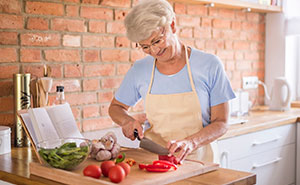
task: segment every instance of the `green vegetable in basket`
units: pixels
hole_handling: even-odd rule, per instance
[[[88,146],[85,146],[77,147],[75,142],[69,142],[64,144],[58,148],[50,149],[41,148],[39,151],[39,155],[43,158],[43,160],[53,167],[58,168],[65,169],[69,170],[75,167],[84,160],[88,155]]]

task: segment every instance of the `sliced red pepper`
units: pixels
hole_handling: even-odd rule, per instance
[[[176,166],[178,163],[178,162],[175,156],[174,155],[170,156],[166,155],[159,155],[158,158],[160,160],[168,161],[175,164]]]
[[[156,160],[158,161],[153,161],[153,165],[161,164],[169,166],[171,168],[172,166],[174,170],[177,170],[177,165],[174,164],[168,161],[160,160]]]
[[[167,169],[159,168],[147,168],[145,169],[149,172],[166,172],[170,169],[165,168]]]
[[[139,167],[142,171],[144,169],[149,165],[140,163],[139,166]]]

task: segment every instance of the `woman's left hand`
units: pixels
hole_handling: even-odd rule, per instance
[[[193,143],[191,139],[185,139],[183,140],[174,141],[174,140],[168,142],[168,143],[167,147],[170,153],[170,155],[174,155],[175,151],[177,153],[178,151],[178,155],[175,156],[180,164],[181,163],[182,163],[188,155],[189,154],[194,151],[195,148]]]

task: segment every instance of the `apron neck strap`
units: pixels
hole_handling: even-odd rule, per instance
[[[190,83],[192,90],[192,91],[196,92],[192,76],[191,71],[188,55],[187,48],[184,44],[183,47],[184,45],[185,54],[185,58],[187,66],[188,72]],[[148,89],[147,94],[151,94],[150,93],[152,87],[154,76],[155,67],[156,63],[156,58],[153,63],[153,65],[152,70],[150,83]]]

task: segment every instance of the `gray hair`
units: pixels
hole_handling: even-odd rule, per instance
[[[156,30],[159,27],[166,26],[167,24],[171,24],[174,19],[175,22],[175,14],[171,5],[165,0],[142,0],[137,4],[125,18],[125,24],[127,37],[134,42],[139,42],[146,39],[151,36],[152,32]]]

